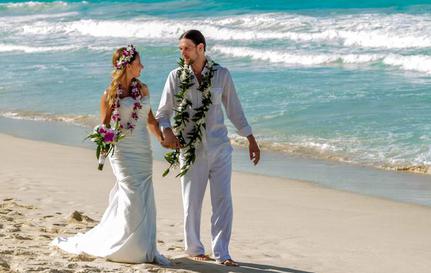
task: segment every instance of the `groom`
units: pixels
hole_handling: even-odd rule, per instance
[[[196,160],[186,174],[181,177],[182,192],[184,211],[185,252],[196,260],[211,260],[205,253],[204,247],[200,239],[200,226],[202,202],[207,184],[209,179],[212,207],[211,227],[212,239],[212,247],[215,258],[218,262],[227,266],[239,266],[231,258],[228,248],[231,235],[232,223],[232,199],[231,194],[232,150],[224,123],[223,105],[229,119],[238,130],[238,134],[248,139],[250,160],[256,165],[260,158],[260,151],[243,111],[228,69],[216,64],[213,68],[214,72],[209,80],[211,84],[211,103],[206,114],[206,130],[203,130],[202,140],[195,150]],[[191,65],[192,81],[186,96],[192,104],[190,114],[205,103],[202,92],[197,89],[208,80],[205,75],[208,75],[208,63],[212,63],[211,59],[205,54],[206,48],[205,38],[199,30],[189,30],[181,35],[179,41],[179,49],[186,65]],[[174,149],[180,148],[180,142],[171,129],[170,119],[174,111],[178,107],[175,96],[180,90],[180,80],[176,69],[169,74],[166,82],[156,116],[164,135],[163,146]],[[185,135],[190,132],[195,124],[191,123],[185,129]],[[185,153],[181,152],[180,159],[181,165],[185,164]]]

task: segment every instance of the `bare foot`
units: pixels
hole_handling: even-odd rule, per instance
[[[227,266],[231,266],[236,267],[240,265],[231,259],[228,259],[220,263],[223,265]]]
[[[191,256],[190,258],[196,261],[209,261],[213,260],[207,255],[202,254],[195,256]]]

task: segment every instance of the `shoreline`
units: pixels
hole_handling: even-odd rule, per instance
[[[174,266],[168,269],[149,264],[134,265],[110,263],[101,259],[60,253],[48,247],[49,241],[59,235],[71,236],[77,232],[82,232],[95,225],[105,209],[109,192],[115,180],[109,166],[101,172],[97,170],[94,152],[88,149],[25,139],[0,134],[0,144],[4,153],[0,160],[3,167],[0,171],[0,229],[5,231],[0,249],[0,259],[12,269],[21,272],[50,269],[89,272],[95,268],[107,272],[200,272],[204,273],[225,272],[299,272],[303,273],[320,272],[344,273],[405,272],[426,273],[431,265],[431,239],[428,234],[431,223],[431,207],[403,203],[322,187],[312,183],[233,171],[232,187],[234,207],[234,226],[230,247],[232,256],[242,264],[240,268],[228,268],[212,263],[191,262],[184,256],[182,237],[182,205],[179,181],[172,175],[162,179],[161,174],[166,163],[154,160],[153,179],[157,206],[158,244],[159,251],[175,262]],[[202,240],[209,254],[211,244],[209,239],[211,210],[208,191],[205,196],[202,212]],[[71,216],[77,210],[84,220]],[[96,221],[85,221],[87,216]]]
[[[339,163],[358,167],[365,167],[380,170],[399,172],[418,174],[431,175],[431,169],[429,165],[421,164],[396,164],[392,165],[388,163],[375,163],[371,162],[367,163],[363,162],[355,162],[340,154],[327,154],[305,147],[301,147],[291,144],[284,144],[267,140],[257,139],[258,142],[262,151],[269,154],[285,154],[288,156],[302,158],[306,160],[320,160]],[[68,126],[74,126],[84,128],[90,130],[98,123],[98,119],[94,116],[86,114],[82,115],[59,115],[28,111],[29,112],[15,111],[4,111],[0,113],[0,119],[10,119],[23,121],[46,122],[55,122],[64,123]],[[247,149],[248,144],[246,139],[237,135],[229,136],[232,146],[238,149]]]
[[[261,161],[257,166],[253,166],[248,160],[248,150],[233,145],[234,149],[233,156],[233,170],[248,173],[303,181],[330,188],[357,193],[370,196],[380,197],[403,202],[431,206],[431,183],[428,175],[384,170],[368,167],[342,163],[336,161],[311,159],[299,156],[292,156],[280,153],[262,151]],[[0,134],[3,133],[22,138],[42,141],[75,147],[82,147],[94,151],[94,144],[83,140],[91,129],[57,121],[49,121],[19,120],[0,117]],[[152,139],[153,156],[154,160],[164,161],[163,156],[165,150]]]

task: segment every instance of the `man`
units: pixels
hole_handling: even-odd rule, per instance
[[[239,266],[232,260],[228,249],[232,226],[232,213],[231,180],[232,164],[231,159],[232,149],[228,137],[221,105],[223,104],[228,117],[238,130],[238,134],[248,138],[250,159],[256,165],[260,158],[260,151],[241,106],[229,71],[219,65],[214,65],[214,72],[210,80],[211,84],[210,93],[211,103],[206,114],[206,128],[202,134],[202,140],[196,148],[196,160],[188,171],[181,179],[184,215],[185,250],[194,260],[210,260],[205,251],[200,239],[200,224],[202,203],[207,183],[210,182],[210,188],[212,209],[211,226],[213,253],[217,262],[227,266]],[[191,118],[198,108],[204,104],[204,92],[197,90],[201,85],[205,86],[205,81],[209,72],[208,63],[214,63],[205,55],[206,45],[204,36],[197,30],[190,30],[181,35],[179,42],[179,49],[186,65],[191,65],[192,79],[192,86],[188,88],[185,96],[193,104],[188,110]],[[179,109],[176,96],[180,90],[180,79],[177,68],[169,74],[165,85],[156,117],[161,127],[164,137],[163,146],[177,150],[181,145],[180,141],[176,136],[171,127],[170,119],[175,109]],[[195,125],[191,120],[184,129],[185,137],[190,133]],[[181,149],[180,162],[183,167],[185,163],[185,155]]]

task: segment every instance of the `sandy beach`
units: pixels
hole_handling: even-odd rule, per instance
[[[158,246],[160,251],[174,262],[173,267],[165,268],[150,264],[131,265],[108,262],[100,258],[70,255],[49,247],[49,242],[58,235],[70,235],[84,231],[97,224],[106,206],[109,192],[115,180],[109,166],[102,172],[97,171],[94,151],[87,149],[16,138],[8,135],[0,134],[0,146],[3,153],[0,162],[0,272],[260,272],[293,272],[297,273],[316,272],[392,272],[428,272],[431,267],[431,207],[400,203],[321,187],[309,183],[235,172],[233,176],[234,224],[230,249],[233,257],[242,265],[238,268],[229,268],[210,262],[197,262],[189,260],[183,253],[182,208],[179,181],[172,176],[165,178],[160,177],[165,163],[155,161],[153,181],[155,186],[158,215]],[[209,234],[210,204],[207,193],[204,203],[202,222],[202,235],[208,254],[211,254]]]

